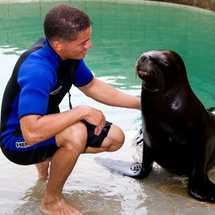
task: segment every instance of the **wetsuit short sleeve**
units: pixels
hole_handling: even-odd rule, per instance
[[[74,84],[77,87],[81,87],[86,85],[92,81],[93,77],[93,75],[89,68],[85,65],[83,58],[82,61],[81,59],[78,67],[75,73]]]
[[[18,82],[21,89],[20,94],[19,100],[18,109],[19,118],[26,115],[35,114],[44,115],[46,114],[48,105],[50,92],[53,87],[55,82],[56,82],[56,76],[54,71],[46,66],[42,65],[38,65],[32,68],[32,66],[28,67],[29,63],[28,65],[24,63],[20,69],[18,77]]]

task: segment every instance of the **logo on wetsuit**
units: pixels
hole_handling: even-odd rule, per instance
[[[24,148],[31,147],[24,141],[22,142],[16,142],[16,148]]]
[[[56,95],[58,92],[59,94],[59,92],[63,86],[61,85],[60,87],[55,90],[51,92],[50,91],[50,95]]]

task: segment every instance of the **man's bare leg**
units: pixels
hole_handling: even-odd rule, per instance
[[[87,135],[86,126],[79,122],[76,126],[72,126],[56,136],[56,140],[58,144],[59,148],[55,153],[52,159],[50,169],[50,175],[47,186],[46,192],[41,204],[41,211],[46,214],[53,215],[71,215],[75,214],[80,215],[84,215],[80,211],[74,208],[65,201],[62,195],[62,190],[64,185],[66,181],[73,169],[76,163],[79,156],[83,151],[86,143]],[[75,142],[70,142],[70,139],[77,141]]]
[[[68,153],[68,149],[63,147],[56,152],[52,160],[50,173],[50,177],[48,183],[46,193],[44,197],[41,206],[42,213],[43,212],[47,214],[59,215],[82,214],[82,213],[71,206],[63,199],[62,193],[63,185],[64,185],[66,180],[70,174],[80,154],[81,153],[75,150],[72,150],[72,154]]]
[[[103,142],[101,148],[93,148],[89,147],[86,149],[84,149],[87,137],[86,127],[81,123],[82,128],[79,128],[79,130],[67,132],[67,131],[62,134],[61,137],[66,137],[69,133],[70,139],[74,140],[78,140],[79,144],[76,143],[64,144],[57,151],[54,155],[52,159],[50,170],[50,175],[47,187],[46,193],[41,204],[41,211],[49,215],[68,215],[72,214],[83,215],[80,211],[74,208],[65,201],[62,195],[62,190],[65,183],[67,179],[75,165],[79,156],[82,152],[89,153],[93,153],[105,151],[114,151],[120,148],[124,141],[124,135],[122,131],[116,126],[112,125],[108,135]],[[81,130],[81,133],[77,132]],[[79,138],[82,137],[82,140]]]
[[[47,180],[49,176],[48,170],[49,168],[49,164],[51,160],[49,160],[39,163],[35,164],[36,167],[38,171],[38,177],[43,180]]]

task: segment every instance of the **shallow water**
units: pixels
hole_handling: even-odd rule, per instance
[[[215,105],[215,77],[214,73],[215,63],[215,14],[213,13],[177,5],[131,1],[117,3],[117,1],[61,1],[73,4],[83,9],[91,16],[93,23],[93,31],[92,38],[93,48],[88,53],[85,59],[86,63],[96,76],[119,89],[135,96],[140,96],[140,79],[135,84],[134,69],[135,62],[143,52],[155,49],[171,49],[179,53],[185,61],[191,86],[196,94],[207,108]],[[155,164],[152,173],[145,179],[140,181],[112,173],[93,161],[95,156],[106,157],[122,160],[133,160],[137,161],[141,159],[141,147],[131,147],[131,139],[141,126],[141,119],[139,111],[104,106],[87,98],[74,87],[71,91],[73,105],[86,104],[102,109],[107,119],[121,127],[126,133],[126,143],[118,152],[95,155],[82,155],[79,160],[72,174],[67,181],[64,188],[64,194],[67,201],[88,215],[98,215],[102,214],[109,215],[121,215],[190,214],[214,214],[215,210],[213,205],[196,201],[187,195],[187,178],[177,176],[167,172]],[[4,88],[16,61],[21,53],[34,43],[42,34],[42,24],[44,16],[51,6],[60,1],[20,1],[10,5],[7,0],[0,4],[0,84],[0,98],[1,100]],[[19,166],[8,161],[0,151],[0,214],[5,215],[18,214],[16,215],[42,214],[39,209],[40,203],[45,191],[46,182],[38,180],[35,166]],[[68,109],[68,98],[66,97],[61,106],[62,111]],[[215,182],[215,172],[211,171],[211,177]]]
[[[187,193],[187,178],[175,175],[167,172],[156,164],[154,164],[153,170],[149,176],[143,180],[138,180],[113,173],[98,164],[94,161],[95,157],[109,158],[128,161],[139,161],[141,153],[141,146],[135,147],[131,147],[131,139],[137,132],[127,132],[125,145],[117,152],[111,153],[104,153],[97,155],[82,155],[79,160],[72,174],[67,181],[64,188],[64,196],[69,203],[80,210],[85,214],[90,215],[169,215],[167,214],[182,215],[191,214],[200,215],[205,214],[210,215],[214,214],[215,208],[214,204],[203,203],[190,198]],[[42,215],[39,209],[41,201],[45,191],[46,182],[41,180],[37,180],[36,169],[34,166],[25,167],[16,165],[4,159],[2,154],[0,154],[1,169],[0,170],[1,178],[0,185],[1,189],[0,196],[0,204],[1,214],[8,215],[16,214],[17,215]],[[211,177],[215,180],[215,171],[211,171]]]

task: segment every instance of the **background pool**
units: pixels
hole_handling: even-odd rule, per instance
[[[187,68],[188,76],[192,89],[207,108],[215,105],[215,51],[215,14],[204,10],[199,10],[187,7],[170,4],[163,4],[151,2],[143,2],[141,3],[129,1],[124,2],[110,1],[39,1],[33,2],[20,1],[24,3],[5,3],[0,4],[0,68],[1,76],[0,97],[11,72],[13,67],[19,55],[34,43],[37,39],[43,35],[42,23],[45,15],[51,6],[60,2],[67,2],[79,7],[84,10],[91,16],[93,24],[92,27],[93,31],[91,40],[93,47],[85,57],[85,61],[89,68],[94,72],[96,76],[117,88],[128,93],[136,96],[140,96],[140,87],[141,83],[139,79],[135,83],[134,68],[136,61],[143,52],[158,49],[170,49],[179,53],[183,58]],[[141,125],[141,120],[139,111],[103,106],[85,97],[75,89],[72,89],[72,95],[73,105],[83,104],[87,104],[101,108],[106,115],[107,119],[122,127],[124,131],[133,130],[137,130]],[[68,108],[68,100],[66,97],[61,106],[62,111]]]
[[[211,12],[178,5],[141,1],[44,1],[31,1],[27,0],[13,1],[5,0],[0,2],[0,100],[15,63],[21,53],[32,45],[43,33],[42,23],[46,12],[55,4],[65,2],[79,7],[87,12],[91,17],[93,23],[92,27],[93,31],[91,39],[93,46],[85,58],[85,62],[98,78],[131,95],[140,96],[141,88],[141,83],[139,79],[135,83],[134,68],[136,61],[143,52],[158,49],[170,49],[179,53],[183,58],[187,68],[189,81],[194,92],[207,108],[215,105],[215,14]],[[82,155],[70,178],[65,185],[64,192],[67,201],[89,215],[98,215],[102,214],[109,215],[121,215],[190,214],[214,214],[213,205],[198,202],[190,198],[186,193],[187,179],[176,176],[166,172],[156,164],[154,170],[147,179],[140,181],[113,174],[94,163],[94,155]],[[40,215],[39,206],[44,193],[46,183],[37,179],[35,166],[22,167],[11,163],[0,153],[0,214],[7,215],[17,214]],[[122,149],[115,153],[100,155],[104,157],[108,156],[125,160],[131,159],[140,160],[141,148],[131,148],[131,138],[141,126],[141,117],[139,111],[111,107],[100,104],[86,97],[74,87],[71,91],[73,105],[86,104],[102,109],[107,119],[121,127],[126,133],[127,140]],[[68,109],[68,98],[66,97],[61,106],[62,111]],[[211,177],[215,179],[215,174]]]

